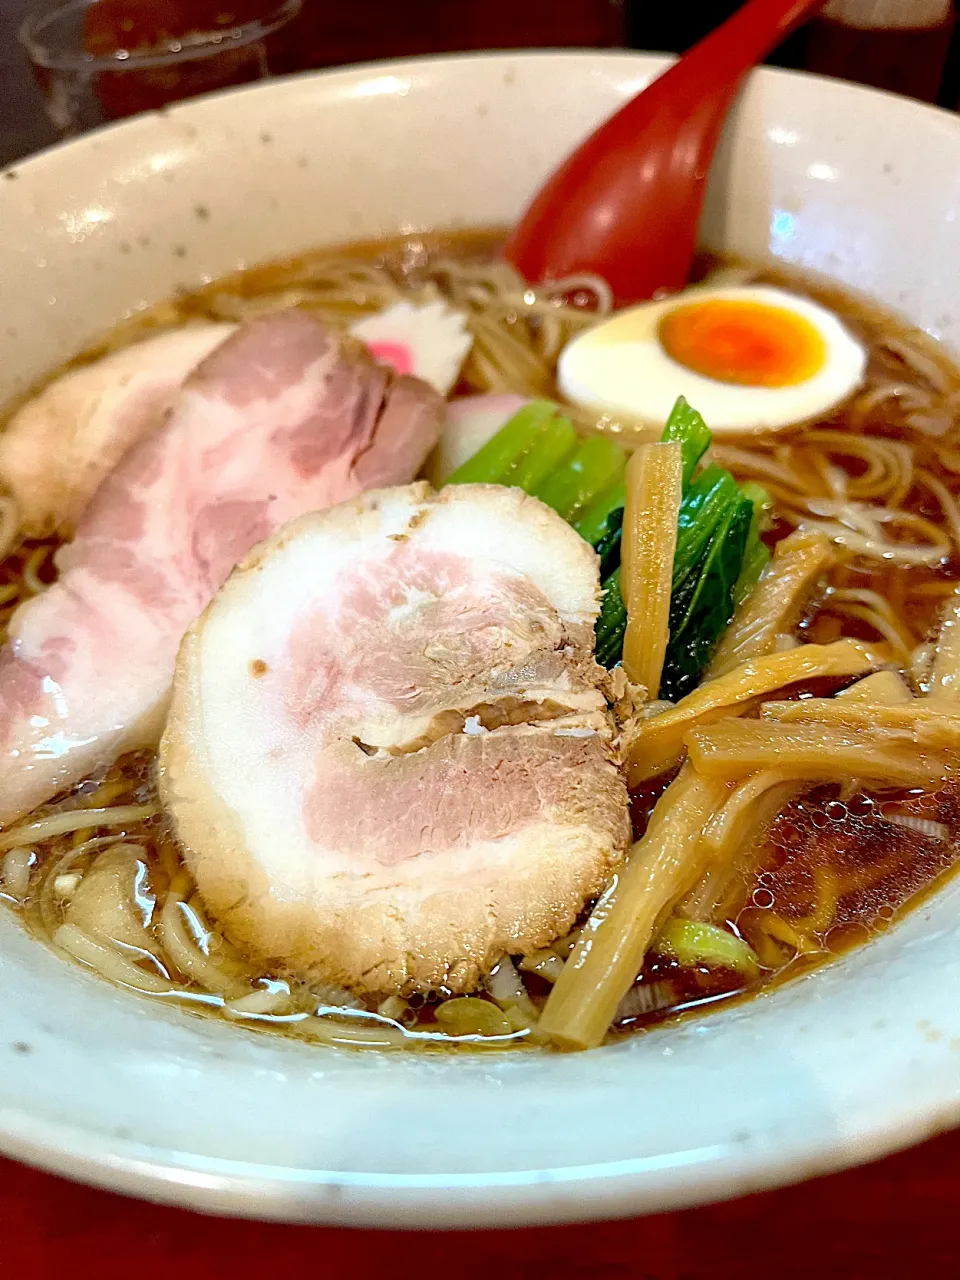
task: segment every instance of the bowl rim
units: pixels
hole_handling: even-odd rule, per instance
[[[448,64],[489,62],[598,61],[663,71],[679,59],[675,54],[652,50],[573,46],[500,49],[439,53],[379,60],[365,60],[274,76],[253,83],[225,88],[97,126],[78,136],[58,139],[35,151],[0,166],[0,180],[19,177],[45,165],[65,150],[96,149],[100,141],[116,133],[146,128],[162,119],[178,120],[181,116],[202,113],[205,107],[225,99],[283,91],[284,86],[311,80],[331,81],[391,73]],[[960,113],[936,104],[919,101],[894,92],[808,71],[762,64],[748,73],[744,85],[755,78],[820,84],[840,97],[880,99],[906,113],[938,119],[941,124],[960,131]]]
[[[27,1164],[107,1190],[223,1215],[282,1221],[403,1228],[416,1227],[513,1226],[607,1219],[673,1210],[782,1186],[867,1162],[960,1124],[960,1094],[944,1090],[942,1104],[935,1108],[902,1098],[884,1110],[883,1119],[840,1136],[798,1135],[779,1161],[761,1149],[713,1160],[707,1154],[654,1170],[649,1157],[612,1163],[503,1174],[362,1174],[264,1165],[163,1150],[91,1132],[73,1124],[56,1124],[0,1107],[0,1152]],[[280,92],[293,81],[351,79],[467,62],[584,61],[654,71],[670,65],[670,55],[623,49],[525,49],[446,54],[358,63],[282,77],[206,95],[99,128],[77,139],[63,141],[0,169],[0,178],[14,178],[55,165],[63,148],[96,151],[101,140],[116,132],[150,131],[158,117],[195,117],[202,128],[205,110],[223,98]],[[821,82],[839,97],[893,99],[898,109],[919,118],[928,115],[960,132],[960,118],[955,113],[888,93],[804,72],[764,67],[751,74],[765,79]]]
[[[350,1174],[340,1171],[287,1168],[226,1159],[194,1157],[91,1134],[77,1126],[27,1122],[10,1125],[0,1110],[0,1153],[37,1169],[106,1191],[219,1216],[265,1221],[397,1230],[515,1228],[625,1219],[698,1207],[784,1187],[865,1164],[944,1133],[960,1124],[960,1098],[937,1113],[908,1109],[870,1132],[860,1130],[829,1146],[820,1138],[796,1144],[782,1164],[761,1150],[735,1160],[679,1159],[669,1166],[649,1157],[604,1164],[495,1174]]]

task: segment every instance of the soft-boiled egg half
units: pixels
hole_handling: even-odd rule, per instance
[[[563,396],[585,409],[660,428],[680,394],[699,410],[713,432],[776,429],[822,416],[852,394],[863,381],[867,353],[833,313],[808,299],[771,286],[695,288],[671,298],[620,311],[572,340],[559,356],[558,379]]]

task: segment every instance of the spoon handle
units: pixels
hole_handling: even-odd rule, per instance
[[[699,69],[703,66],[740,68],[743,73],[759,62],[813,12],[823,7],[825,0],[749,0],[727,20],[701,40],[666,74],[693,66]]]

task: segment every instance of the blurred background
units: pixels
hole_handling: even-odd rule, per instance
[[[259,45],[260,65],[237,55],[229,67],[223,54],[202,73],[195,59],[190,70],[164,68],[162,72],[106,73],[84,91],[96,100],[96,110],[76,101],[75,84],[65,84],[64,71],[42,66],[35,73],[16,34],[29,13],[57,7],[32,0],[0,0],[0,166],[56,139],[57,131],[48,117],[52,113],[62,133],[225,84],[312,67],[462,49],[579,46],[683,50],[738,8],[738,0],[687,0],[666,5],[659,0],[414,0],[401,5],[383,0],[303,0],[302,9]],[[871,83],[956,109],[960,96],[960,48],[954,0],[829,0],[822,18],[801,31],[775,53],[770,61]],[[206,31],[221,23],[256,19],[279,6],[244,0],[73,0],[71,8],[85,11],[75,29],[85,51],[116,57],[116,49],[154,48],[187,31]],[[34,47],[34,61],[44,60]]]

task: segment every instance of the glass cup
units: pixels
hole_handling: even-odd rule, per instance
[[[303,0],[147,0],[72,0],[32,13],[21,26],[19,37],[30,59],[52,123],[63,137],[73,136],[104,123],[226,87],[253,82],[270,75],[271,37],[299,14]]]

